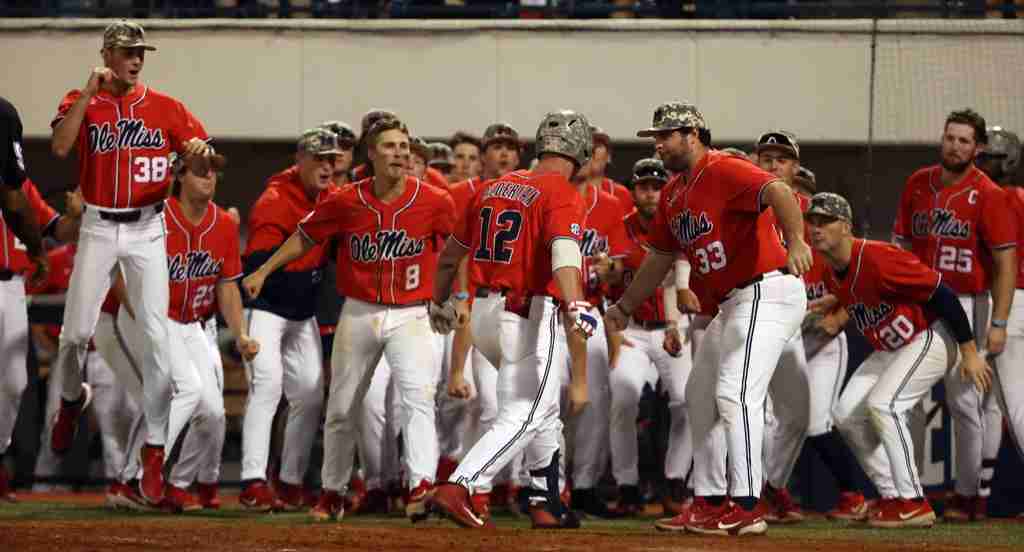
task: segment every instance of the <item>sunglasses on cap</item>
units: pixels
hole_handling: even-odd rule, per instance
[[[769,132],[760,136],[756,145],[758,149],[773,146],[790,149],[799,157],[799,147],[794,138],[786,133],[778,132]]]

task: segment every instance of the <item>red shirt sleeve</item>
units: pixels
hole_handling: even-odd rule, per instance
[[[445,238],[455,232],[458,220],[456,214],[454,201],[450,193],[442,190],[438,193],[439,201],[438,209],[442,212],[441,216],[434,217],[434,233]]]
[[[317,204],[313,211],[306,216],[298,225],[297,230],[313,242],[320,243],[341,232],[345,213],[351,209],[346,206],[346,194],[338,193],[332,195],[325,200]]]
[[[993,184],[984,189],[981,195],[981,211],[985,215],[980,217],[979,234],[985,244],[992,250],[997,250],[1016,245],[1016,238],[1017,230],[1015,217],[1010,205],[1010,198],[1004,190]]]
[[[724,157],[707,169],[717,171],[716,181],[725,195],[730,210],[753,213],[759,213],[763,210],[762,193],[767,184],[779,178],[747,161],[731,157]]]
[[[609,248],[608,255],[611,257],[624,257],[630,252],[631,245],[623,218],[628,214],[621,200],[617,202],[619,208],[619,212],[614,219],[615,222],[610,226],[608,234],[608,244]]]
[[[223,226],[226,230],[225,231],[227,243],[227,249],[225,258],[225,262],[221,270],[221,280],[233,280],[241,277],[243,271],[240,256],[240,250],[239,229],[237,224],[224,212],[222,212]]]
[[[71,90],[64,97],[59,104],[57,113],[50,124],[51,128],[55,128],[60,121],[66,116],[68,112],[81,95],[80,90]]]
[[[907,301],[917,303],[923,303],[929,300],[940,283],[941,277],[939,273],[923,264],[913,253],[891,245],[885,245],[874,259],[875,267],[880,279],[879,290],[882,297],[895,301]]]
[[[186,142],[194,138],[198,138],[205,141],[209,138],[203,126],[195,116],[180,102],[176,102],[176,115],[174,118],[174,123],[170,129],[170,146],[172,150],[181,153]]]
[[[282,205],[284,201],[276,190],[269,189],[264,192],[250,210],[249,219],[249,234],[247,244],[247,255],[255,251],[259,251],[278,247],[290,234],[284,224],[280,221],[281,215],[278,205]]]
[[[541,234],[544,246],[548,248],[554,239],[567,238],[578,242],[582,237],[585,212],[581,195],[574,190],[567,181],[563,179],[560,186],[553,186],[549,187],[550,193],[544,193],[544,204],[542,214],[543,220]]]
[[[28,202],[33,213],[35,214],[36,220],[41,232],[56,221],[59,216],[57,212],[48,204],[43,199],[35,186],[30,180],[26,179],[22,187]]]

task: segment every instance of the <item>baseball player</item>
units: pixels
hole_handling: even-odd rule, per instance
[[[473,135],[463,131],[458,131],[450,138],[448,145],[453,149],[453,166],[449,181],[458,182],[479,177],[482,171],[481,153],[483,148],[479,137]]]
[[[676,178],[686,180],[661,201],[648,241],[652,249],[621,299],[606,312],[606,321],[616,331],[624,330],[639,305],[655,291],[675,262],[674,250],[684,252],[694,267],[690,276],[702,283],[721,310],[708,327],[701,348],[711,343],[720,352],[717,359],[704,358],[718,371],[713,377],[696,377],[697,373],[712,371],[695,369],[685,389],[696,451],[694,470],[696,499],[684,523],[686,530],[710,534],[758,534],[766,531],[766,523],[756,508],[763,480],[761,459],[764,425],[764,404],[767,388],[786,343],[798,330],[806,309],[806,293],[798,276],[811,268],[812,255],[804,239],[800,206],[786,183],[746,161],[710,150],[710,130],[694,104],[671,101],[656,108],[653,127],[639,131],[638,136],[652,136],[665,166],[680,173]],[[711,481],[722,476],[710,471],[724,468],[724,459],[709,459],[709,446],[716,429],[724,433],[731,469],[729,498],[712,488]],[[785,239],[788,252],[764,210],[770,207]],[[692,293],[681,306],[697,312],[702,307]]]
[[[397,114],[393,110],[375,108],[366,112],[361,120],[361,130],[359,140],[356,146],[356,157],[359,164],[352,169],[350,181],[355,182],[373,176],[373,165],[367,159],[367,143],[370,128],[377,122],[382,119],[389,118],[397,118]]]
[[[177,346],[171,349],[171,372],[175,390],[171,403],[166,451],[168,455],[186,424],[191,424],[178,461],[170,472],[167,491],[169,506],[176,510],[202,507],[186,491],[193,481],[206,486],[217,485],[225,431],[223,396],[223,373],[216,341],[215,307],[219,310],[236,340],[236,346],[244,360],[251,362],[258,352],[261,344],[249,337],[243,321],[241,295],[236,281],[242,274],[237,225],[226,213],[212,202],[223,157],[185,156],[172,164],[175,180],[172,195],[167,201],[167,258],[170,276],[170,305],[168,330]]]
[[[296,510],[303,508],[302,487],[323,405],[322,346],[315,313],[322,268],[325,264],[326,244],[317,244],[267,279],[259,296],[250,298],[248,317],[248,334],[261,344],[261,354],[246,364],[249,380],[249,392],[243,424],[242,469],[243,490],[238,499],[244,508],[264,512],[280,507]],[[245,274],[252,274],[272,256],[295,230],[300,220],[339,189],[332,182],[334,164],[342,151],[333,132],[319,127],[305,131],[297,142],[295,164],[270,178],[265,189],[250,211],[248,243],[243,258]],[[283,394],[289,405],[283,445],[278,498],[266,481],[272,422]]]
[[[321,123],[320,128],[324,128],[332,132],[337,136],[338,148],[340,153],[336,154],[332,171],[333,180],[335,185],[339,187],[351,182],[350,177],[350,172],[352,168],[354,157],[354,151],[357,141],[357,137],[352,129],[348,124],[341,121],[332,120]]]
[[[597,494],[596,487],[607,466],[610,455],[609,434],[611,394],[609,384],[610,361],[608,340],[604,339],[587,340],[587,383],[589,404],[580,414],[566,421],[568,429],[566,439],[571,441],[572,487],[572,508],[595,517],[617,517],[619,512],[610,511]],[[626,254],[629,246],[623,218],[627,212],[615,196],[602,190],[589,176],[602,171],[608,159],[606,154],[603,161],[591,158],[573,179],[573,183],[584,202],[585,214],[584,231],[580,246],[584,259],[585,301],[593,307],[590,313],[599,322],[595,331],[598,335],[606,335],[597,305],[603,305],[607,286],[599,275],[621,273],[622,259]],[[567,360],[566,375],[571,374],[572,360]],[[600,149],[599,142],[595,140],[595,152]],[[565,377],[563,383],[568,384],[572,378]]]
[[[594,152],[592,158],[577,177],[597,186],[601,190],[618,198],[625,213],[630,213],[634,209],[633,197],[629,189],[625,186],[607,177],[606,172],[608,166],[611,162],[611,149],[610,138],[606,131],[595,125],[593,129],[594,143]]]
[[[468,447],[491,427],[497,414],[497,369],[478,351],[472,349],[472,329],[467,325],[449,334],[451,345],[444,374],[446,386],[453,364],[458,364],[458,371],[463,374],[466,382],[472,389],[472,406],[446,392],[440,400],[441,405],[438,421],[442,450],[439,478],[447,479]],[[485,129],[481,143],[483,150],[482,172],[478,176],[453,184],[450,189],[459,217],[465,216],[477,192],[485,181],[495,179],[519,167],[522,143],[516,129],[504,122],[495,122]],[[470,276],[470,259],[466,258],[460,266],[456,277],[454,301],[458,310],[468,317],[471,295],[477,295],[475,302],[486,303],[488,294],[487,283]],[[485,505],[490,489],[481,487],[475,494],[478,505]],[[503,472],[493,481],[498,485],[507,485],[508,474]],[[479,410],[479,415],[474,428],[469,422],[473,422],[470,410]],[[465,369],[465,363],[470,358],[473,367],[468,373]]]
[[[910,176],[902,193],[894,227],[895,238],[928,265],[942,274],[944,283],[957,293],[979,339],[979,347],[987,348],[989,354],[998,355],[1004,347],[1017,270],[1015,221],[1004,192],[972,163],[987,141],[984,119],[972,110],[954,111],[946,119],[942,139],[940,164],[919,170]],[[984,428],[982,397],[971,383],[962,379],[959,372],[951,371],[945,379],[947,403],[953,418],[956,441],[956,494],[943,515],[948,520],[966,521],[975,519],[980,510],[979,492]]]
[[[431,304],[431,325],[444,334],[460,322],[450,298],[457,268],[466,254],[471,254],[483,280],[488,282],[493,295],[504,296],[504,304],[496,300],[473,309],[474,343],[499,368],[497,389],[499,409],[496,421],[466,454],[447,484],[438,486],[433,498],[435,509],[464,527],[480,528],[486,525],[470,498],[479,485],[488,488],[491,481],[520,451],[525,451],[524,466],[530,472],[530,515],[534,528],[574,528],[580,524],[562,502],[559,491],[560,437],[562,426],[559,416],[560,372],[568,348],[579,362],[574,363],[571,399],[576,410],[586,402],[585,339],[593,334],[597,325],[581,290],[583,261],[579,243],[583,233],[584,213],[583,200],[568,181],[590,157],[593,145],[590,126],[584,116],[569,109],[548,113],[537,128],[536,140],[539,163],[534,171],[517,171],[488,182],[446,246],[440,261]],[[467,396],[469,391],[461,375],[454,367],[448,387],[458,396]],[[566,334],[559,332],[561,318]]]
[[[428,144],[431,150],[431,157],[428,166],[437,170],[450,182],[455,182],[451,179],[454,166],[454,153],[452,149],[448,144],[441,142],[434,142]]]
[[[654,386],[659,379],[668,391],[671,420],[668,449],[666,453],[665,477],[670,481],[680,481],[686,479],[692,460],[692,443],[685,418],[685,388],[691,367],[692,357],[687,343],[681,338],[689,331],[687,318],[681,321],[676,305],[676,291],[674,278],[670,285],[663,286],[637,310],[623,334],[630,345],[623,347],[617,362],[610,374],[611,402],[611,454],[613,475],[620,488],[619,513],[631,516],[641,512],[644,506],[640,496],[637,450],[637,419],[641,394],[645,383]],[[617,286],[612,288],[612,297],[617,298],[632,279],[647,254],[647,236],[655,215],[661,191],[670,178],[662,162],[656,159],[641,159],[633,166],[632,193],[636,209],[625,217],[624,224],[628,234],[628,253],[623,259],[625,270]]]
[[[985,431],[983,443],[983,459],[979,491],[979,501],[985,502],[991,491],[990,487],[1002,434],[1001,412],[1005,414],[1009,431],[1019,453],[1024,456],[1024,399],[1021,395],[1024,390],[1024,385],[1013,366],[1020,366],[1023,352],[1021,339],[1024,331],[1024,258],[1018,254],[1018,269],[1013,302],[1008,320],[1007,340],[1004,352],[994,358],[993,393],[985,398]],[[1012,181],[1019,167],[1021,155],[1021,142],[1016,134],[1004,128],[996,126],[987,128],[988,142],[975,161],[976,165],[995,182],[1003,187],[1012,210],[1017,218],[1017,244],[1024,243],[1024,190],[1019,186],[1012,185]],[[982,503],[976,510],[976,516],[985,513],[987,504]],[[991,412],[995,405],[996,412]]]
[[[347,297],[337,327],[332,356],[331,384],[324,438],[323,492],[312,514],[318,521],[343,517],[343,497],[350,478],[358,435],[357,414],[381,355],[386,355],[402,402],[402,432],[405,439],[404,462],[411,489],[405,512],[414,520],[425,514],[425,501],[431,492],[438,456],[434,414],[437,371],[426,310],[423,303],[429,294],[437,261],[436,242],[453,231],[454,207],[449,194],[405,175],[410,140],[408,130],[400,120],[387,118],[374,123],[365,139],[375,176],[348,187],[319,204],[275,254],[243,281],[250,296],[258,297],[269,274],[335,235],[339,241],[338,280],[339,294]]]
[[[79,149],[80,185],[86,206],[78,245],[77,262],[71,278],[56,366],[64,378],[61,406],[50,443],[58,454],[68,449],[79,415],[88,399],[81,385],[87,346],[97,322],[104,291],[110,287],[113,266],[120,265],[129,294],[146,338],[143,350],[144,392],[142,407],[146,414],[147,440],[142,450],[144,474],[140,482],[142,496],[155,505],[163,498],[164,483],[162,473],[171,390],[167,326],[168,288],[163,207],[170,176],[169,153],[209,156],[211,152],[204,129],[181,102],[148,87],[139,80],[146,52],[156,49],[145,41],[142,26],[122,20],[110,24],[104,32],[102,54],[105,66],[93,69],[83,90],[71,90],[61,102],[53,123],[52,151],[65,159],[77,143]]]
[[[913,443],[909,436],[906,413],[931,390],[932,385],[958,364],[963,379],[985,391],[991,383],[991,371],[977,351],[969,320],[952,289],[942,282],[941,274],[922,263],[916,256],[887,243],[852,238],[852,211],[846,200],[834,193],[816,193],[806,214],[814,247],[825,259],[832,271],[827,278],[827,286],[875,350],[855,371],[834,410],[835,422],[882,497],[877,507],[868,516],[870,526],[888,528],[932,525],[936,517],[924,495],[913,458]]]

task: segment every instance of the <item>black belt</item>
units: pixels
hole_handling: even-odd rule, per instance
[[[475,292],[475,298],[485,298],[489,297],[492,293],[499,293],[504,296],[505,292],[506,291],[498,288],[478,287]]]
[[[12,280],[16,273],[12,271],[8,270],[0,270],[0,281],[8,281]]]
[[[633,322],[641,328],[648,331],[660,330],[664,329],[668,327],[668,323],[666,321],[650,320],[644,320],[634,317]]]
[[[781,268],[756,275],[756,276],[746,281],[740,283],[736,285],[733,289],[733,291],[744,288],[764,280],[765,274],[776,271],[780,272],[781,274],[788,275],[789,273],[788,267],[781,267]]]
[[[126,211],[106,211],[101,209],[97,209],[99,215],[101,219],[118,223],[131,223],[138,222],[147,209],[152,209],[154,213],[158,214],[162,212],[164,208],[164,204],[162,201],[152,206],[144,208]]]

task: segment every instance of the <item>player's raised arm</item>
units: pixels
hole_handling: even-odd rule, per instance
[[[787,259],[787,267],[791,274],[801,275],[810,270],[813,261],[811,251],[804,238],[803,214],[800,208],[799,204],[788,185],[781,180],[777,180],[767,184],[762,191],[762,200],[764,205],[773,209],[777,220],[783,232],[788,252]]]
[[[242,285],[249,297],[254,298],[258,297],[264,282],[268,276],[289,263],[299,258],[314,247],[315,242],[300,230],[296,230],[269,259],[254,272],[243,279]]]

